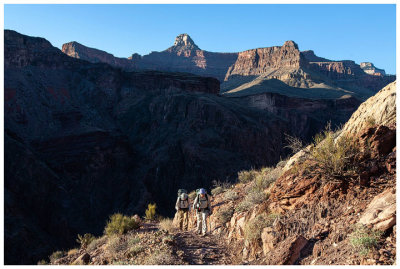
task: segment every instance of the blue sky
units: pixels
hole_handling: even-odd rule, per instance
[[[318,5],[305,4],[301,5],[4,5],[4,29],[11,29],[27,35],[44,37],[60,49],[62,44],[71,41],[77,41],[85,45],[107,51],[119,57],[127,57],[136,52],[143,55],[153,51],[161,51],[172,45],[176,35],[187,32],[201,49],[218,52],[236,52],[254,48],[281,45],[287,40],[294,40],[301,50],[313,49],[318,56],[335,60],[350,59],[359,63],[365,61],[373,62],[377,67],[385,69],[387,73],[395,74],[396,68],[396,9],[394,4],[388,5]]]

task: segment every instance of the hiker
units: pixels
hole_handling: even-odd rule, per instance
[[[202,189],[199,189],[198,193],[194,201],[193,208],[195,210],[197,217],[197,233],[199,234],[206,235],[207,231],[207,216],[212,213],[211,212],[211,206],[209,197],[205,189],[201,188]]]
[[[184,230],[188,231],[188,223],[189,217],[188,219],[189,211],[189,203],[187,191],[183,189],[179,189],[181,190],[178,190],[178,196],[177,201],[175,207],[177,211],[178,217],[178,221],[179,229],[183,231]]]

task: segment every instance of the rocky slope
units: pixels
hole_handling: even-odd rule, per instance
[[[174,202],[169,198],[176,195],[177,188],[195,188],[200,185],[209,186],[214,179],[232,179],[239,169],[276,163],[284,153],[284,133],[290,131],[287,121],[268,112],[250,107],[217,95],[219,84],[216,79],[187,74],[150,71],[126,72],[103,63],[94,64],[67,56],[44,39],[25,36],[13,31],[5,31],[5,264],[20,264],[35,263],[57,248],[65,248],[73,244],[77,234],[87,232],[100,233],[108,216],[117,211],[142,214],[148,202],[154,201],[163,215],[171,214]]]
[[[386,76],[378,70],[371,73],[371,66],[364,63],[362,68],[353,61],[334,61],[319,57],[312,51],[300,51],[297,44],[292,41],[287,41],[281,46],[270,47],[253,49],[237,53],[217,53],[201,50],[187,34],[182,34],[176,37],[173,47],[160,52],[155,52],[142,56],[135,54],[126,59],[112,57],[111,54],[79,45],[75,42],[66,43],[62,48],[63,52],[72,57],[85,59],[92,62],[101,61],[127,70],[144,69],[167,71],[190,72],[198,75],[215,77],[221,81],[221,91],[228,96],[239,91],[244,95],[249,95],[257,93],[274,92],[286,95],[287,92],[301,92],[296,97],[302,97],[304,89],[309,89],[308,94],[314,98],[321,98],[321,92],[325,92],[322,98],[339,98],[344,95],[350,94],[360,99],[364,100],[373,95],[380,89],[394,80],[396,76]],[[270,83],[270,80],[279,80],[282,84]]]
[[[275,167],[240,172],[238,176],[239,182],[233,185],[220,184],[212,190],[213,213],[209,220],[211,234],[201,238],[192,231],[186,232],[177,232],[173,227],[165,226],[165,220],[156,226],[153,234],[148,232],[146,237],[153,238],[158,232],[159,236],[145,243],[148,251],[129,256],[133,249],[125,246],[124,250],[115,252],[111,255],[103,250],[110,248],[113,241],[106,236],[96,239],[102,242],[101,246],[89,249],[81,248],[73,254],[64,254],[52,264],[70,264],[87,254],[86,264],[122,263],[127,264],[149,264],[147,260],[142,258],[144,254],[152,260],[151,264],[220,264],[283,265],[394,265],[396,261],[396,132],[393,116],[396,107],[390,105],[394,98],[388,98],[388,88],[395,95],[394,86],[390,85],[372,98],[381,106],[388,109],[379,122],[365,126],[349,121],[348,125],[353,125],[355,131],[351,133],[346,131],[348,144],[338,141],[326,148],[324,144],[334,140],[329,135],[317,145],[308,149],[309,153],[294,166],[284,172],[285,160]],[[351,144],[355,151],[344,160],[346,164],[338,174],[330,174],[314,153],[336,148],[347,151]],[[132,238],[146,231],[142,228],[119,237],[121,243],[125,237]],[[167,244],[171,247],[163,252],[168,259],[160,260],[155,258],[161,253],[156,249],[165,248]],[[362,116],[369,113],[361,106],[354,114]],[[189,225],[192,230],[195,226],[194,212],[191,212]]]

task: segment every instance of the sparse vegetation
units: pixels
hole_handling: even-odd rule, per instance
[[[154,220],[156,215],[156,209],[157,207],[155,203],[153,204],[149,203],[151,204],[148,204],[148,207],[145,212],[145,219],[148,220]]]
[[[137,246],[130,247],[127,255],[130,258],[135,257],[135,256],[144,251],[144,247],[139,245],[135,245]]]
[[[366,227],[362,225],[358,226],[357,226],[352,234],[350,234],[350,242],[354,248],[358,250],[360,255],[363,256],[367,255],[371,250],[375,248],[377,244],[379,239],[382,235],[383,233],[380,231],[369,229]]]
[[[270,186],[271,184],[275,182],[278,177],[282,174],[282,169],[280,168],[267,168],[269,167],[259,170],[261,171],[257,174],[253,183],[253,189],[260,192],[264,190]]]
[[[164,218],[166,219],[161,220],[159,224],[161,230],[165,231],[169,233],[174,233],[172,232],[176,231],[176,228],[173,223],[173,220],[169,218]]]
[[[328,178],[333,179],[339,179],[350,169],[349,164],[351,163],[351,159],[354,157],[357,152],[356,146],[354,142],[350,137],[346,136],[342,136],[336,139],[335,133],[330,129],[330,125],[328,125],[325,130],[321,133],[315,136],[310,152],[311,159],[315,161],[320,169],[321,169]]]
[[[92,251],[99,247],[100,246],[106,243],[107,242],[107,238],[106,236],[102,236],[104,237],[97,238],[92,241],[87,247],[86,250],[88,251]]]
[[[244,212],[250,210],[254,205],[259,204],[261,203],[267,199],[267,195],[264,192],[252,191],[253,192],[249,192],[241,203],[236,207],[235,211],[238,212]]]
[[[89,244],[94,240],[96,239],[96,237],[89,233],[87,233],[82,236],[83,235],[78,234],[78,238],[76,240],[77,243],[79,243],[82,249],[86,249]]]
[[[238,179],[240,183],[247,183],[253,181],[257,173],[258,172],[254,169],[250,169],[252,170],[245,170],[238,172]]]
[[[157,250],[151,254],[145,259],[143,264],[148,265],[170,265],[174,264],[174,260],[173,256],[171,252],[166,250]]]
[[[43,260],[38,261],[37,265],[48,265],[48,262],[46,260],[42,259]]]
[[[120,235],[134,229],[138,229],[140,225],[139,224],[135,219],[121,214],[120,213],[116,213],[111,216],[105,228],[105,229],[104,233],[109,236],[115,235],[116,234]]]
[[[49,257],[50,263],[54,263],[57,260],[63,257],[64,256],[64,252],[62,251],[55,251],[57,252],[53,252]]]
[[[220,208],[215,214],[216,219],[219,223],[224,224],[231,220],[232,216],[234,212],[234,209],[231,207],[222,207],[224,208]]]
[[[287,145],[286,144],[285,148],[289,148],[291,150],[292,154],[295,154],[300,151],[304,147],[303,143],[300,138],[293,136],[291,136],[287,134],[285,134],[285,137]]]
[[[124,252],[128,247],[128,245],[127,241],[123,240],[120,239],[122,238],[117,236],[113,236],[111,237],[110,237],[107,243],[107,247],[106,248],[110,255],[113,256],[117,256],[119,252],[120,253]]]
[[[67,253],[68,256],[76,254],[79,250],[76,248],[72,249],[70,249]]]
[[[273,214],[268,215],[265,213],[262,214],[257,216],[246,224],[244,230],[244,235],[246,240],[253,241],[259,240],[261,238],[261,234],[263,229],[268,226],[271,226],[277,215]]]
[[[193,191],[188,194],[189,199],[193,201],[196,197],[196,191]]]
[[[219,187],[216,187],[211,190],[211,194],[214,196],[219,194],[225,191],[224,190],[222,187],[218,186]]]
[[[237,199],[238,199],[238,194],[233,190],[229,190],[224,194],[224,198],[227,200],[233,201]]]
[[[371,116],[367,118],[366,121],[366,125],[368,128],[372,127],[376,125],[376,121],[374,117]]]
[[[174,237],[172,235],[168,235],[164,237],[163,236],[162,242],[165,244],[169,244],[169,245],[173,244],[174,241]]]

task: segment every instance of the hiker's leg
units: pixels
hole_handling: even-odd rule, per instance
[[[179,210],[179,229],[182,230],[183,230],[183,220],[184,222],[183,215],[183,210]]]
[[[202,214],[202,232],[204,235],[207,231],[207,211],[203,211]]]
[[[188,211],[185,211],[183,217],[183,226],[184,230],[188,230]]]
[[[201,212],[197,212],[197,232],[201,232],[202,227],[201,223],[202,225],[202,219]]]

